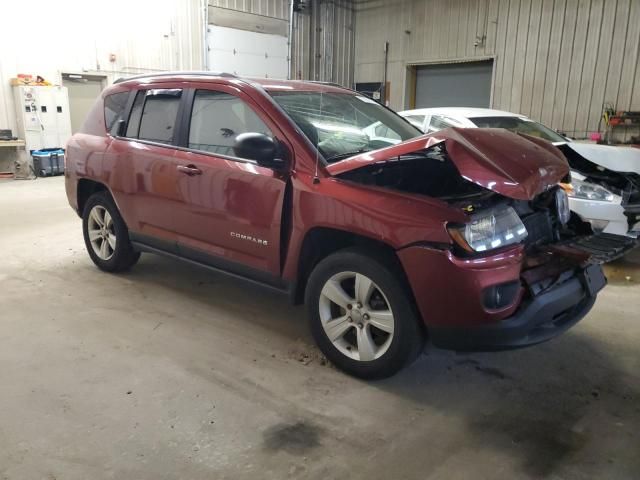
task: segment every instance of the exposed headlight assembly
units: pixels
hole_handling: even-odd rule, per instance
[[[580,180],[573,178],[571,184],[571,185],[567,192],[568,196],[573,198],[597,201],[610,202],[614,201],[614,194],[606,189],[596,184]]]
[[[449,226],[448,230],[454,241],[467,252],[482,252],[522,242],[527,236],[527,230],[520,218],[512,207],[499,207],[486,211],[480,212],[471,216],[469,222],[461,226]]]

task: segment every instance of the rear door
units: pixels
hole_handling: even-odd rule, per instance
[[[117,159],[118,165],[113,171],[111,183],[119,186],[118,198],[119,206],[126,212],[125,216],[133,239],[167,250],[175,250],[178,231],[176,225],[182,213],[183,204],[178,187],[178,182],[181,176],[177,171],[174,157],[176,152],[175,148],[178,117],[183,90],[179,88],[150,88],[137,90],[128,120],[124,137],[118,137],[111,143],[109,151],[111,158]]]
[[[190,91],[183,117],[184,132],[180,150],[176,152],[175,161],[180,177],[177,181],[176,188],[182,204],[178,227],[178,245],[181,255],[209,264],[264,280],[280,274],[280,241],[284,194],[288,176],[260,166],[254,161],[236,156],[233,147],[236,138],[240,133],[252,132],[263,133],[285,143],[285,138],[281,130],[247,94],[232,85],[207,83]]]

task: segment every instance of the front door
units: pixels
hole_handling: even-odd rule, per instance
[[[178,180],[178,193],[184,203],[182,214],[178,221],[178,247],[182,255],[227,269],[242,271],[241,265],[276,277],[280,272],[280,240],[284,193],[287,176],[257,165],[254,161],[236,156],[233,146],[238,134],[249,132],[261,133],[277,138],[283,138],[279,130],[248,96],[235,87],[224,85],[215,87],[205,84],[203,88],[192,91],[187,106],[183,149],[177,150],[175,155],[176,167],[182,176]]]

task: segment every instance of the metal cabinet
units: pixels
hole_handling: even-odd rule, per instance
[[[18,129],[18,135],[25,139],[27,152],[44,148],[64,148],[66,142],[71,135],[71,125],[68,94],[67,88],[60,86],[15,86],[14,91]]]

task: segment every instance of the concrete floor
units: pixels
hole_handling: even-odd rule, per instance
[[[83,246],[80,221],[66,204],[62,178],[0,182],[0,412],[0,479],[299,479],[384,479],[551,478],[555,479],[640,478],[640,264],[640,258],[615,264],[611,283],[601,295],[592,313],[569,333],[549,343],[525,350],[491,354],[466,354],[429,350],[409,369],[389,380],[369,384],[350,378],[325,365],[310,339],[303,309],[270,292],[204,270],[147,254],[132,272],[122,275],[103,274],[92,265]]]

